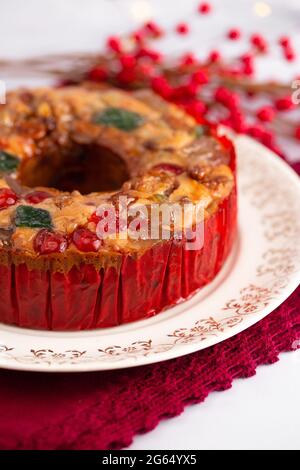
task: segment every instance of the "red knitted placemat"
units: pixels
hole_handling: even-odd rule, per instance
[[[280,352],[291,350],[296,347],[300,336],[300,288],[298,288],[285,303],[262,321],[231,339],[199,352],[166,362],[136,368],[117,371],[79,374],[47,374],[4,371],[0,372],[0,449],[111,449],[125,447],[131,443],[135,434],[151,430],[163,419],[180,414],[187,404],[203,402],[210,392],[226,390],[231,387],[233,379],[254,376],[257,365],[275,363]]]

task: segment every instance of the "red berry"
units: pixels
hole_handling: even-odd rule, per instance
[[[160,37],[163,35],[163,31],[155,22],[151,21],[149,21],[149,22],[145,24],[144,29],[148,32],[152,34],[152,35],[156,37]]]
[[[35,191],[26,195],[25,198],[26,201],[31,204],[37,204],[44,201],[44,200],[49,198],[52,196],[48,193],[43,191]]]
[[[136,72],[134,68],[124,68],[117,74],[117,78],[122,84],[127,85],[132,84],[136,79]]]
[[[89,80],[96,81],[104,81],[107,79],[108,75],[107,71],[102,67],[100,66],[96,66],[88,72],[88,76]]]
[[[266,107],[262,107],[259,111],[258,109],[257,115],[258,119],[262,121],[263,122],[272,122],[275,116],[275,111],[273,107],[269,106],[264,106]]]
[[[150,77],[154,75],[155,71],[155,66],[152,65],[148,63],[143,63],[145,64],[139,64],[138,67],[138,72],[143,75],[149,78]]]
[[[264,132],[263,128],[259,125],[252,125],[254,126],[249,126],[247,130],[248,135],[256,139],[261,139],[262,136]]]
[[[240,39],[241,35],[241,34],[240,30],[236,28],[233,28],[228,31],[227,36],[230,40],[236,40]]]
[[[215,92],[215,98],[217,102],[219,102],[229,109],[234,109],[238,108],[240,103],[240,99],[238,95],[232,91],[226,88],[221,86],[222,87],[217,88]]]
[[[298,140],[300,140],[300,126],[296,128],[295,133],[295,138]]]
[[[185,35],[189,33],[189,26],[185,23],[179,23],[176,27],[176,31],[178,34]]]
[[[252,63],[254,58],[252,54],[248,53],[249,54],[244,54],[240,57],[241,61],[245,64],[249,64]]]
[[[208,82],[208,75],[206,71],[200,69],[193,73],[192,77],[191,78],[192,82],[196,83],[199,85],[207,84]]]
[[[255,69],[254,68],[254,58],[252,54],[243,54],[240,59],[243,65],[242,72],[246,75],[253,75]]]
[[[102,242],[101,241],[97,236],[96,234],[85,228],[79,228],[74,231],[72,236],[72,240],[77,249],[83,252],[96,252],[98,251],[100,247]]]
[[[291,97],[289,96],[281,98],[280,98],[275,101],[275,106],[277,110],[282,111],[287,111],[293,109],[295,105],[294,104]]]
[[[203,2],[199,4],[198,9],[199,13],[203,14],[207,14],[211,12],[212,8],[211,4],[206,2]]]
[[[136,63],[136,59],[133,55],[125,54],[127,55],[122,55],[120,58],[120,62],[123,67],[126,68],[131,68],[135,67]]]
[[[258,34],[253,34],[250,39],[251,44],[261,51],[262,52],[266,52],[268,48],[268,45],[265,39],[262,35]]]
[[[206,104],[201,101],[197,100],[193,100],[193,102],[189,103],[184,107],[187,113],[191,115],[198,121],[202,121],[203,115],[207,112],[207,108]]]
[[[163,76],[157,76],[152,79],[151,83],[152,89],[164,98],[167,99],[171,97],[173,90],[167,79]]]
[[[220,53],[216,50],[214,50],[210,52],[209,57],[209,61],[213,63],[217,62],[219,61],[221,57]]]
[[[0,191],[0,210],[6,209],[16,204],[18,200],[18,198],[17,194],[10,189],[8,188],[1,188]]]
[[[290,45],[290,38],[287,36],[283,36],[279,38],[279,45],[280,45],[284,48],[289,47]]]
[[[195,80],[191,79],[191,81],[184,86],[182,87],[178,87],[179,95],[180,96],[182,89],[182,98],[187,98],[190,96],[194,97],[197,93],[199,88],[199,82],[198,84]]]
[[[180,64],[184,66],[193,65],[197,62],[196,58],[195,57],[192,53],[187,53],[181,57]]]
[[[152,168],[155,170],[157,170],[171,173],[177,175],[178,175],[182,174],[184,170],[183,169],[181,166],[174,164],[165,163],[161,163],[161,164],[156,165]]]
[[[141,43],[144,39],[144,35],[143,31],[137,31],[133,33],[133,38],[137,43]]]
[[[42,229],[44,230],[39,231],[35,238],[33,242],[34,250],[41,255],[45,255],[55,253],[64,253],[68,246],[68,241],[66,237],[60,234],[58,234],[46,229]]]
[[[148,58],[154,62],[160,62],[162,58],[162,54],[160,52],[150,49],[143,47],[141,48],[140,48],[136,55],[137,58],[141,58],[144,57]]]
[[[117,53],[121,53],[122,49],[122,46],[121,41],[118,37],[114,36],[112,36],[107,39],[107,44],[106,42],[108,49],[109,49]]]
[[[244,133],[246,129],[245,117],[239,109],[232,109],[230,113],[230,122],[233,129],[240,133]]]
[[[295,51],[291,48],[293,47],[287,47],[286,49],[285,47],[284,53],[285,59],[290,62],[294,61],[296,57]]]

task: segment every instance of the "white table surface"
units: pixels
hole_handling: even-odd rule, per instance
[[[121,33],[152,17],[161,18],[161,23],[170,29],[171,25],[183,20],[191,23],[193,35],[178,40],[175,35],[169,35],[162,45],[166,51],[195,50],[195,43],[200,57],[216,46],[226,55],[235,55],[246,48],[246,39],[234,44],[223,41],[224,31],[233,26],[238,26],[246,34],[256,31],[263,32],[273,44],[279,36],[287,33],[292,35],[300,53],[300,0],[266,0],[262,2],[251,0],[211,0],[215,11],[211,18],[204,18],[194,14],[198,0],[95,0],[11,0],[0,3],[1,28],[0,33],[0,58],[21,57],[47,53],[67,51],[94,51],[101,47],[103,37],[115,32]],[[236,380],[229,391],[210,394],[204,403],[187,407],[179,417],[164,421],[153,431],[145,435],[136,437],[131,449],[300,449],[300,434],[299,430],[300,414],[299,398],[300,392],[300,350],[293,353],[282,354],[280,362],[273,365],[258,368],[256,377],[244,380]],[[300,73],[300,61],[283,65],[278,48],[266,63],[261,61],[258,74],[261,79],[279,77],[287,81]],[[272,15],[261,18],[254,14],[256,3],[266,3],[272,8]],[[0,74],[0,80],[5,80],[8,87],[33,81],[24,76],[15,80]],[[292,148],[294,159],[297,152],[298,148]]]

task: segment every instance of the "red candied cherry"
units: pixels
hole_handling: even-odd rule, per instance
[[[8,188],[1,188],[0,191],[0,210],[6,209],[16,204],[18,200],[18,198],[17,194],[10,189]]]
[[[263,122],[272,122],[275,116],[275,111],[273,107],[269,106],[265,106],[258,110],[257,115],[258,119]]]
[[[300,126],[296,128],[295,133],[295,138],[300,141]]]
[[[227,36],[230,40],[236,40],[240,39],[241,35],[241,31],[237,28],[233,28],[228,31]]]
[[[38,204],[46,199],[50,198],[52,196],[48,193],[43,191],[35,191],[26,195],[25,198],[26,202],[30,203],[31,204]]]
[[[97,211],[95,211],[90,217],[88,221],[93,223],[98,224],[102,219],[102,217],[98,216]]]
[[[108,217],[109,216],[109,212],[105,210],[103,214],[99,215],[97,213],[97,211],[96,211],[90,216],[89,221],[95,223],[96,225],[103,220],[103,219]]]
[[[156,165],[152,168],[155,170],[163,171],[172,173],[173,174],[178,175],[182,174],[184,170],[181,166],[174,164],[165,163],[161,163],[161,164]]]
[[[66,237],[60,234],[51,231],[46,229],[42,229],[44,230],[39,231],[34,240],[33,245],[36,252],[42,255],[46,255],[56,253],[64,253],[68,246],[68,241]]]
[[[210,13],[212,9],[212,5],[210,3],[206,2],[201,2],[198,7],[198,12],[204,15],[204,14],[208,14]]]
[[[97,236],[97,235],[88,229],[86,228],[78,228],[73,232],[72,239],[72,240],[77,249],[83,252],[97,252],[101,246],[102,242]]]
[[[282,111],[288,111],[294,108],[295,105],[294,104],[291,97],[289,96],[285,96],[287,97],[280,98],[275,101],[275,106],[277,110]]]
[[[181,35],[185,35],[189,33],[189,25],[186,23],[182,23],[184,22],[180,23],[176,26],[176,32]]]
[[[96,210],[91,216],[90,215],[89,221],[94,223],[97,225],[105,219],[106,219],[107,224],[103,227],[103,231],[108,234],[111,234],[119,231],[120,223],[120,219],[118,211],[116,209],[115,213],[115,217],[112,221],[109,211],[104,211],[103,215],[98,215]],[[110,225],[110,221],[112,222]]]

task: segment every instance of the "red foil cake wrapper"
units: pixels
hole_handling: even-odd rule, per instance
[[[194,250],[187,249],[186,240],[169,240],[159,242],[139,257],[124,254],[120,267],[110,267],[97,270],[92,264],[83,264],[79,267],[75,266],[68,272],[64,273],[33,269],[29,269],[26,264],[0,265],[0,321],[6,323],[28,328],[54,330],[79,330],[109,327],[148,318],[185,299],[213,280],[222,267],[230,252],[235,239],[237,223],[237,205],[235,187],[230,195],[222,201],[217,210],[204,221],[204,242],[201,248]],[[235,154],[231,143],[226,138],[221,138],[224,145],[231,150],[231,168],[235,173]]]

